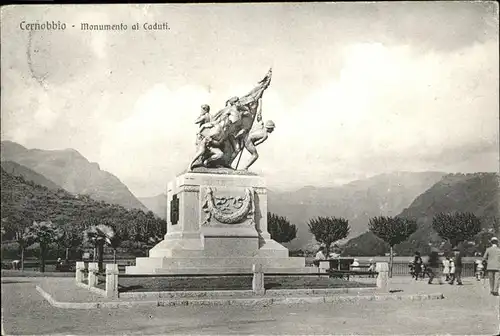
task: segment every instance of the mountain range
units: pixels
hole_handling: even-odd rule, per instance
[[[2,239],[8,240],[15,237],[15,233],[23,230],[35,221],[41,221],[50,220],[56,224],[71,228],[80,233],[91,225],[104,224],[113,226],[121,235],[122,239],[129,239],[135,241],[147,241],[152,237],[156,238],[161,237],[165,234],[166,222],[158,218],[151,212],[145,212],[139,209],[126,209],[120,205],[107,203],[103,201],[97,201],[86,195],[74,195],[60,188],[56,190],[38,184],[30,180],[26,180],[22,175],[14,175],[0,168],[1,178],[1,203]]]
[[[410,255],[415,251],[426,253],[430,250],[429,243],[438,244],[441,240],[432,227],[432,221],[434,216],[440,213],[471,212],[481,219],[484,229],[496,229],[498,235],[498,227],[494,227],[495,220],[499,215],[499,175],[495,173],[472,173],[470,174],[448,174],[420,195],[406,208],[402,210],[398,217],[417,219],[417,231],[410,236],[407,241],[395,246],[395,251],[402,255]],[[370,232],[366,232],[348,241],[344,247],[344,253],[352,255],[371,255],[387,252],[387,245]]]
[[[293,192],[269,192],[268,199],[268,210],[288,218],[290,222],[298,227],[297,237],[288,246],[292,248],[304,248],[315,241],[309,232],[307,224],[311,218],[319,216],[333,216],[348,219],[351,230],[348,239],[367,231],[369,218],[382,215],[389,216],[396,216],[418,196],[437,182],[446,174],[441,172],[396,172],[377,175],[366,179],[354,181],[341,186],[328,188],[306,187]]]
[[[75,149],[53,150],[28,149],[14,142],[8,141],[1,141],[0,157],[2,162],[2,167],[6,166],[6,171],[13,171],[14,163],[25,167],[42,176],[56,185],[73,194],[82,194],[87,195],[96,200],[120,205],[128,209],[139,209],[147,212],[147,209],[130,191],[117,177],[110,173],[101,169],[97,163],[90,162]],[[41,183],[40,177],[30,173],[30,176],[22,175],[30,181],[33,177],[35,182],[47,186],[47,182]],[[27,172],[24,168],[17,166],[16,168],[18,173]]]
[[[14,176],[21,176],[25,179],[33,182],[39,185],[44,186],[52,190],[63,189],[52,181],[28,168],[15,162],[9,161],[2,161],[1,166],[4,171]]]
[[[399,216],[407,218],[413,218],[417,220],[418,229],[408,240],[395,248],[400,253],[409,253],[411,249],[427,250],[429,242],[436,242],[440,240],[437,234],[432,228],[432,223],[433,217],[439,213],[466,212],[471,212],[481,219],[484,228],[492,228],[492,221],[499,217],[499,175],[495,173],[473,173],[469,174],[449,174],[437,183],[416,198],[409,207],[404,209]]]
[[[428,242],[438,240],[437,234],[431,228],[432,217],[439,212],[462,211],[470,211],[483,218],[498,216],[498,175],[494,173],[450,174],[439,172],[393,172],[374,176],[334,187],[318,187],[308,186],[292,192],[282,192],[268,189],[268,211],[285,217],[298,228],[297,238],[286,245],[291,249],[305,249],[315,242],[306,225],[310,219],[320,216],[342,217],[349,220],[351,231],[348,238],[358,237],[349,241],[345,246],[371,246],[378,251],[384,250],[384,243],[367,231],[369,218],[376,216],[399,216],[417,218],[418,229],[407,242],[396,247],[396,251],[402,252],[425,247]],[[57,192],[67,191],[74,195],[86,195],[95,200],[120,205],[127,209],[150,210],[160,218],[165,219],[167,200],[165,194],[137,199],[117,177],[108,172],[101,170],[98,164],[90,162],[74,149],[52,150],[28,149],[14,142],[4,141],[1,144],[1,165],[4,173],[19,177]]]
[[[164,219],[166,218],[167,204],[167,195],[165,194],[160,194],[160,195],[149,197],[144,197],[138,198],[141,203],[143,204],[151,211],[160,218]]]

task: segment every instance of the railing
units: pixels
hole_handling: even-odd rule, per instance
[[[411,271],[408,262],[395,261],[393,264],[392,276],[409,276]],[[464,262],[462,272],[462,277],[471,277],[475,276],[475,264],[472,262]],[[327,269],[331,267],[336,270],[339,262],[335,260],[328,261],[322,261],[320,268]],[[364,271],[368,270],[369,265],[364,263],[358,266],[358,269]],[[353,268],[348,264],[342,264],[340,268],[342,270],[350,270]]]
[[[398,262],[394,262],[393,264],[393,268],[392,272],[393,276],[405,276],[410,275],[410,268],[408,263]],[[462,277],[473,277],[475,274],[475,267],[474,263],[465,263],[463,264],[462,273]]]

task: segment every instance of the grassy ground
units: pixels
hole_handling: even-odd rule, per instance
[[[128,278],[124,276],[119,277],[119,290],[122,292],[145,292],[168,291],[203,290],[244,290],[252,289],[252,276],[222,276],[217,276],[195,277],[190,278],[182,277],[132,277]],[[325,276],[320,277],[316,276],[299,276],[289,277],[279,276],[269,277],[265,276],[265,289],[273,289],[332,288],[374,287],[374,282],[371,284],[337,279],[331,279]],[[97,286],[104,289],[104,283],[101,283]]]

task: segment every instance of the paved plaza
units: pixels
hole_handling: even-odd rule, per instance
[[[35,286],[59,281],[66,300],[73,295],[77,301],[101,299],[93,295],[91,299],[81,291],[68,292],[64,285],[70,279],[40,278],[2,278],[2,299],[3,327],[7,335],[59,335],[164,334],[199,334],[208,335],[251,334],[279,334],[296,335],[325,334],[384,334],[411,335],[422,334],[493,335],[498,333],[498,299],[489,295],[487,283],[466,278],[463,286],[437,285],[427,285],[424,281],[414,282],[407,277],[393,278],[391,288],[410,293],[423,293],[442,292],[446,298],[441,300],[409,301],[382,301],[338,302],[330,304],[312,304],[244,307],[228,306],[202,307],[198,306],[178,307],[139,307],[112,309],[79,310],[54,308],[36,291]]]

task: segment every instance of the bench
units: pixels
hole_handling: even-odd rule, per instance
[[[325,272],[326,272],[333,269],[337,270],[346,271],[350,270],[350,266],[352,263],[354,259],[340,258],[339,259],[335,259],[319,260],[319,265],[318,267]]]
[[[348,281],[349,281],[350,277],[353,276],[361,276],[366,275],[372,277],[376,277],[378,274],[378,272],[367,271],[341,270],[328,270],[328,274],[330,278],[337,278],[344,279]]]
[[[353,259],[349,259],[337,259],[319,260],[319,273],[326,273],[328,274],[335,270],[335,274],[338,278],[342,274],[346,274],[345,277],[347,277],[350,275],[364,275],[373,276],[377,273],[369,271],[370,265],[359,265],[351,268],[352,261]]]

